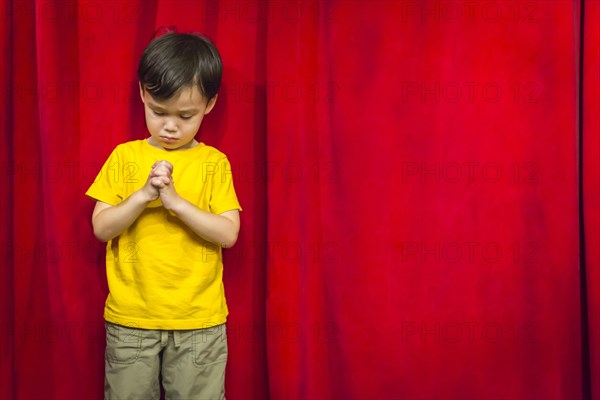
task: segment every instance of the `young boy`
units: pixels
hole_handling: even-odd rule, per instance
[[[240,206],[233,187],[230,164],[224,154],[194,139],[205,115],[214,108],[222,73],[222,63],[217,50],[209,40],[197,35],[168,33],[153,40],[144,51],[138,69],[140,91],[150,138],[125,143],[116,147],[86,194],[97,201],[92,218],[94,233],[98,239],[107,243],[106,267],[109,291],[104,314],[106,322],[105,399],[158,399],[160,395],[159,373],[168,399],[224,399],[224,378],[227,355],[225,324],[228,312],[222,280],[223,263],[221,249],[233,246],[237,239],[240,224],[239,215]]]

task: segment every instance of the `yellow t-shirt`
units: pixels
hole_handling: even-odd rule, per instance
[[[147,329],[193,329],[204,328],[224,323],[228,314],[222,279],[223,268],[221,247],[202,239],[175,216],[168,212],[158,199],[150,203],[134,223],[119,236],[109,241],[106,248],[106,264],[109,293],[105,306],[104,319],[113,323]],[[199,208],[216,214],[235,209],[241,210],[233,185],[231,167],[225,155],[214,148],[201,143],[189,149],[168,151],[154,147],[145,140],[136,140],[117,146],[86,193],[91,198],[115,206],[144,185],[155,161],[167,159],[173,166],[173,181],[178,194]]]

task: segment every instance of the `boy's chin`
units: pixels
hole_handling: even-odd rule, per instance
[[[161,148],[165,150],[182,150],[194,147],[198,144],[197,143],[194,138],[184,141],[181,139],[174,139],[162,137],[150,137],[148,140],[149,143],[155,147]]]

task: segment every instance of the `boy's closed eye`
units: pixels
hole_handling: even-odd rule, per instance
[[[180,115],[179,117],[184,120],[188,120],[192,118],[192,116],[190,115]],[[157,116],[163,116],[166,114],[163,112],[161,112],[153,110],[153,113]]]

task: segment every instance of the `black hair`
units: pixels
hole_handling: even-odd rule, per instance
[[[205,37],[195,34],[169,32],[152,40],[143,52],[138,68],[138,78],[144,90],[148,91],[152,97],[161,100],[169,99],[181,89],[188,86],[197,85],[204,97],[209,100],[216,96],[221,82],[222,72],[222,62],[218,51],[213,43]]]

